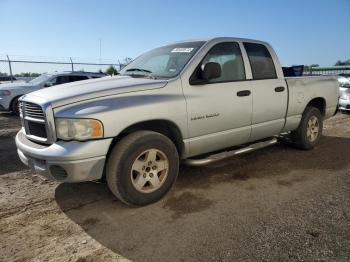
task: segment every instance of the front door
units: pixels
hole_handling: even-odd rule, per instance
[[[215,62],[221,65],[221,77],[209,80],[206,84],[190,84],[189,80],[183,80],[183,91],[187,102],[189,137],[188,141],[190,150],[189,156],[197,155],[229,147],[247,142],[250,136],[251,130],[252,99],[250,85],[250,81],[246,81],[245,69],[239,44],[235,42],[225,42],[214,45],[205,56],[191,78],[200,78],[201,65],[210,62]]]

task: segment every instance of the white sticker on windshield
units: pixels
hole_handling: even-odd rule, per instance
[[[189,53],[195,48],[175,48],[170,52],[175,53]]]

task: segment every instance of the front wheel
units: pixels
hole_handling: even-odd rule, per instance
[[[19,100],[18,102],[19,97],[16,97],[16,99],[15,97],[11,103],[11,110],[15,115],[19,116]]]
[[[315,147],[319,140],[322,135],[323,125],[323,118],[321,113],[318,108],[312,107],[307,107],[304,112],[300,123],[298,128],[291,132],[291,137],[292,141],[297,147],[305,150],[309,150]]]
[[[177,150],[172,141],[164,135],[150,131],[138,131],[125,137],[113,148],[107,161],[106,170],[106,177],[108,185],[113,194],[123,202],[130,205],[141,206],[155,202],[162,198],[171,188],[177,178],[179,167],[179,158]]]

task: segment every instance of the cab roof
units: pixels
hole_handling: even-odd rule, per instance
[[[246,38],[230,37],[213,37],[209,38],[202,38],[190,39],[179,41],[177,41],[169,44],[185,43],[188,42],[206,42],[219,41],[217,42],[224,41],[230,41],[247,42],[258,43],[266,45],[268,43],[263,41],[251,39]]]

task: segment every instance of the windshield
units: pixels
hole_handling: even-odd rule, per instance
[[[43,74],[29,81],[29,83],[38,84],[43,82],[47,80],[52,76],[48,74]]]
[[[142,77],[165,78],[171,78],[177,76],[188,62],[198,50],[204,43],[203,41],[198,41],[194,42],[186,42],[164,46],[159,48],[154,49],[140,56],[130,63],[124,68],[120,72],[121,75],[129,75],[135,77]]]

